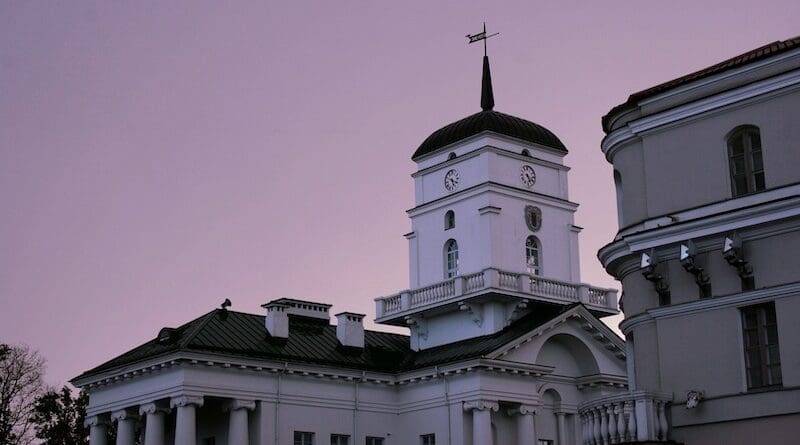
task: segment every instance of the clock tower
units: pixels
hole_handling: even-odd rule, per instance
[[[574,213],[579,205],[568,200],[568,168],[562,161],[568,150],[551,131],[533,122],[495,111],[488,57],[484,56],[481,111],[439,129],[426,138],[412,156],[418,167],[414,174],[415,204],[408,212],[413,230],[405,236],[409,241],[410,289],[395,295],[377,299],[377,322],[411,326],[412,347],[422,349],[498,332],[522,315],[536,310],[539,305],[563,305],[582,303],[598,315],[616,313],[616,291],[594,288],[580,283],[578,248],[579,227],[574,225]]]

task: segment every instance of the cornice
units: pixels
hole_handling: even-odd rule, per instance
[[[743,105],[775,96],[788,93],[800,87],[800,70],[794,68],[792,71],[709,96],[701,99],[697,99],[672,108],[630,121],[625,125],[607,134],[601,143],[601,149],[609,162],[613,162],[613,158],[616,151],[630,141],[650,131],[693,119],[712,111],[724,109],[736,105]],[[665,100],[675,94],[664,93],[665,95],[651,99],[645,104],[651,104],[656,100]],[[799,53],[795,51],[795,56]]]
[[[597,321],[595,317],[582,305],[578,305],[538,327],[530,332],[503,346],[491,354],[490,357],[499,359],[528,343],[570,320],[574,320],[580,323],[580,327],[587,332],[606,349],[610,351],[619,359],[625,359],[625,350],[624,341],[611,331],[604,323]]]
[[[474,158],[486,153],[492,153],[512,158],[532,164],[564,171],[568,171],[572,169],[565,165],[532,156],[526,156],[502,148],[487,144],[487,145],[451,159],[445,161],[419,170],[411,174],[412,179],[434,172],[447,169],[461,161]]]
[[[449,206],[461,201],[478,195],[483,193],[492,192],[502,195],[516,198],[527,199],[536,198],[539,204],[548,204],[556,208],[574,211],[578,208],[579,204],[567,200],[521,188],[515,187],[492,181],[487,181],[459,191],[416,206],[406,211],[410,218],[442,207]]]
[[[542,145],[537,144],[527,141],[492,131],[486,130],[442,147],[432,152],[419,157],[415,162],[419,164],[426,160],[440,155],[444,152],[455,150],[460,146],[466,145],[478,139],[485,137],[494,137],[519,146],[522,148],[535,148],[563,158],[568,153]]]
[[[800,185],[794,185],[676,213],[669,218],[665,217],[654,218],[636,226],[641,229],[637,231],[632,227],[626,228],[618,234],[615,241],[601,248],[598,252],[598,258],[608,272],[620,278],[620,273],[610,267],[613,263],[624,257],[652,248],[675,245],[685,241],[717,236],[736,230],[745,242],[790,232],[800,229]],[[661,221],[664,225],[653,227],[656,220]],[[697,242],[699,248],[704,248],[702,241]]]
[[[743,292],[725,296],[718,296],[684,303],[649,309],[644,312],[628,317],[620,323],[620,330],[626,335],[633,329],[641,325],[653,323],[660,319],[664,319],[719,309],[752,305],[800,295],[800,281],[793,283],[759,289],[753,291]]]

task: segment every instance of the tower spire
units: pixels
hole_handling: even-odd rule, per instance
[[[488,56],[483,56],[483,71],[482,80],[481,103],[482,110],[487,111],[492,110],[494,106],[494,101],[489,61]]]
[[[481,106],[482,110],[487,111],[492,110],[494,106],[494,101],[489,62],[487,51],[487,45],[486,40],[491,37],[498,35],[498,33],[487,35],[486,26],[484,21],[482,32],[474,35],[467,35],[470,44],[483,40],[484,46],[483,71],[481,97]]]

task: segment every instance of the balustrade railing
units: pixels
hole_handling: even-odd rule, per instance
[[[558,297],[565,300],[575,301],[579,301],[578,292],[578,286],[574,284],[557,281],[550,279],[546,279],[538,277],[531,277],[530,282],[530,292],[535,293]]]
[[[638,442],[667,441],[669,427],[666,416],[666,407],[672,398],[668,394],[639,391],[635,391],[625,394],[617,395],[595,400],[582,404],[579,408],[579,413],[582,430],[582,443],[586,445],[603,445],[632,442]]]
[[[593,288],[588,288],[588,300],[590,304],[599,305],[606,305],[606,297],[607,293],[605,290]]]
[[[411,291],[411,306],[420,306],[441,300],[455,295],[453,279],[415,290]]]
[[[463,278],[465,282],[465,291],[468,292],[481,289],[485,287],[484,282],[484,272],[474,273],[475,274],[465,275]]]
[[[519,274],[503,271],[498,271],[499,281],[499,287],[508,289],[512,289],[516,290],[518,287],[518,277],[521,275]]]
[[[610,289],[594,288],[584,284],[578,284],[545,278],[538,276],[489,268],[480,272],[456,277],[419,289],[409,290],[393,295],[376,299],[377,319],[419,307],[446,301],[492,288],[507,290],[521,294],[551,300],[562,301],[570,303],[581,302],[588,306],[616,310],[616,290]]]

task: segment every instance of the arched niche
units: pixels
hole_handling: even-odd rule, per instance
[[[562,333],[558,333],[550,337],[543,343],[536,356],[535,363],[537,364],[555,367],[554,374],[572,377],[578,377],[597,374],[599,373],[599,367],[594,355],[588,346],[580,339],[570,334]]]

